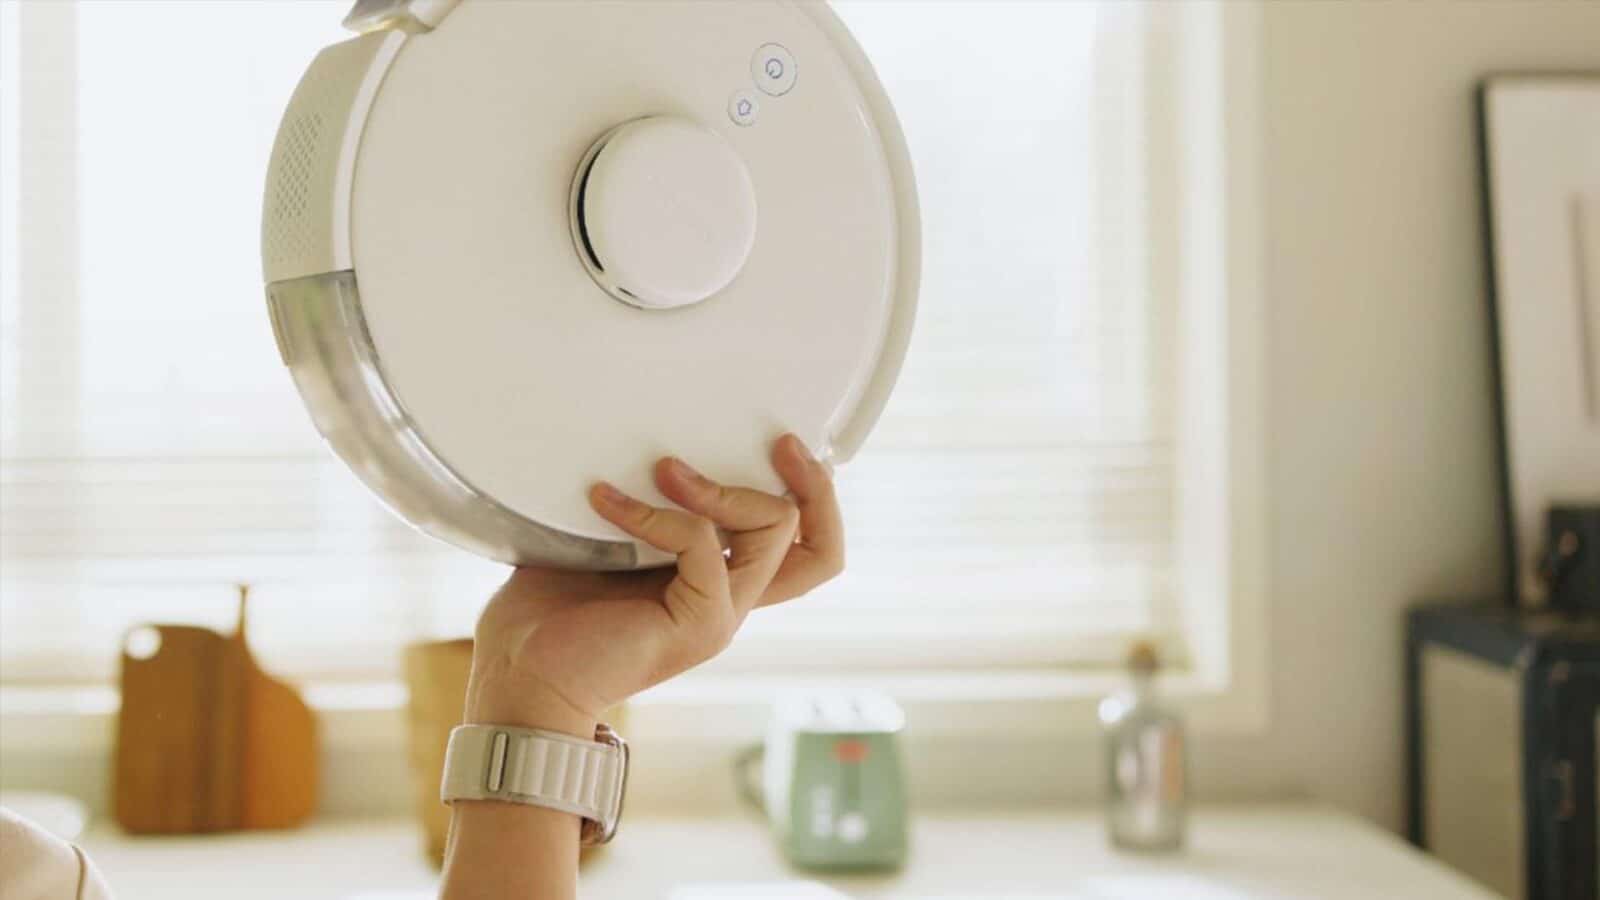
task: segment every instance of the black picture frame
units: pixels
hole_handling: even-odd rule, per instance
[[[1529,298],[1505,296],[1503,251],[1496,241],[1495,123],[1491,100],[1497,90],[1510,86],[1525,90],[1543,88],[1569,90],[1575,85],[1600,97],[1600,71],[1500,73],[1481,79],[1475,94],[1476,127],[1482,243],[1484,252],[1497,469],[1497,483],[1505,577],[1502,593],[1506,605],[1537,605],[1542,598],[1531,562],[1542,540],[1542,526],[1531,525],[1526,509],[1531,491],[1519,482],[1514,457],[1519,436],[1515,432],[1514,400],[1509,389],[1507,319],[1512,313],[1513,302],[1525,302]],[[1581,296],[1577,302],[1600,303],[1600,271],[1585,273],[1591,297],[1586,301]],[[1600,366],[1600,334],[1588,334],[1587,338],[1588,366]],[[1556,499],[1575,499],[1600,503],[1600,479],[1593,486],[1594,497],[1542,498],[1547,502]],[[1581,258],[1573,264],[1583,266]]]

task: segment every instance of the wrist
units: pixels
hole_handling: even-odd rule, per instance
[[[484,828],[490,833],[506,837],[514,837],[519,832],[537,829],[566,836],[566,831],[570,829],[574,838],[580,833],[583,820],[579,815],[544,806],[512,803],[496,800],[468,800],[462,799],[451,804],[452,817],[457,828]]]
[[[469,684],[463,720],[464,724],[497,725],[561,733],[587,740],[594,739],[599,717],[579,709],[549,688],[523,682],[509,682],[475,674]]]
[[[575,815],[544,807],[489,801],[459,801],[452,806],[451,835],[445,863],[440,896],[446,900],[492,896],[571,897],[576,883],[582,820]]]

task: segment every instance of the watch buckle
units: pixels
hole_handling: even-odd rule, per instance
[[[621,759],[620,779],[615,796],[613,807],[605,821],[585,818],[582,822],[580,833],[580,845],[584,847],[599,846],[610,842],[616,835],[622,814],[630,767],[630,751],[627,742],[613,729],[605,723],[598,723],[593,740],[618,749]]]

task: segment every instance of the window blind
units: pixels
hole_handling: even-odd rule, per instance
[[[251,633],[268,665],[302,678],[389,677],[405,640],[463,634],[504,570],[419,536],[379,507],[319,442],[276,355],[262,297],[257,235],[263,176],[278,117],[306,62],[339,33],[344,4],[313,2],[24,2],[3,5],[0,213],[0,681],[91,682],[112,678],[121,634],[135,622],[231,625],[235,583],[252,583]],[[849,572],[808,598],[755,615],[718,670],[838,667],[971,667],[1091,664],[1117,657],[1128,634],[1174,632],[1174,326],[1170,248],[1156,228],[1167,185],[1152,147],[1174,140],[1150,68],[1152,29],[1143,11],[1114,4],[858,0],[837,4],[894,98],[916,162],[924,216],[924,286],[917,328],[901,381],[876,433],[839,479],[849,533]]]

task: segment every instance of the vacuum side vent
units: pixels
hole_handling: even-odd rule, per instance
[[[357,139],[375,88],[374,69],[392,59],[395,44],[402,36],[394,32],[376,32],[326,47],[312,63],[293,94],[278,132],[270,161],[263,206],[262,251],[265,280],[271,282],[350,268],[347,226],[349,168],[354,156],[344,145]]]
[[[324,118],[319,112],[302,113],[285,124],[277,145],[272,163],[276,176],[269,184],[264,221],[263,250],[265,265],[270,268],[289,264],[312,253],[311,236],[315,228],[306,222],[311,205],[312,181],[318,147],[324,127]]]

